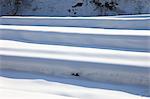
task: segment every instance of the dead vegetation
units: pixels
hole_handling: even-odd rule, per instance
[[[110,11],[115,11],[117,9],[118,3],[117,4],[116,0],[107,1],[101,0],[92,0],[89,2],[95,6],[97,7],[93,10],[107,11],[109,10]]]

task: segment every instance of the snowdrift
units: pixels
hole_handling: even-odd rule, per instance
[[[1,59],[1,63],[2,67],[0,68],[9,69],[20,70],[25,71],[38,72],[47,74],[66,75],[71,76],[73,72],[74,73],[78,73],[80,77],[87,78],[91,80],[99,81],[103,81],[116,83],[127,84],[132,84],[136,85],[149,86],[149,80],[148,82],[149,76],[149,64],[150,54],[142,52],[138,52],[118,51],[101,49],[87,48],[70,47],[64,46],[49,45],[33,44],[23,43],[12,41],[1,40],[0,42],[1,44],[0,49],[1,47],[0,54],[2,55]]]
[[[150,16],[149,14],[147,15],[140,15],[134,16],[136,15],[131,16],[125,15],[127,16],[110,17],[7,17],[5,16],[0,18],[1,20],[1,24],[8,25],[30,25],[47,26],[57,26],[76,27],[80,27],[101,28],[105,28],[114,29],[112,28],[119,29],[150,29]]]
[[[11,99],[9,98],[18,99],[25,99],[30,98],[43,99],[43,97],[46,99],[52,98],[55,99],[96,99],[100,98],[107,99],[112,98],[127,99],[149,99],[149,97],[139,96],[141,95],[130,94],[133,93],[137,93],[142,94],[140,93],[144,93],[147,91],[144,88],[136,86],[130,86],[115,85],[104,83],[88,81],[86,80],[76,78],[78,77],[70,78],[66,77],[68,78],[57,77],[47,76],[39,74],[35,74],[27,72],[23,72],[7,70],[1,70],[0,77],[0,97],[4,99]]]
[[[57,76],[62,77],[75,77],[79,79],[83,79],[100,82],[116,84],[120,85],[137,86],[146,90],[139,95],[150,96],[149,92],[149,88],[150,78],[149,79],[150,61],[149,63],[150,56],[149,49],[150,51],[149,41],[150,37],[149,30],[149,17],[145,17],[133,16],[125,18],[125,16],[119,16],[117,17],[100,17],[102,18],[97,17],[85,18],[81,17],[75,18],[68,17],[64,18],[58,17],[51,18],[41,17],[1,17],[0,34],[0,56],[1,60],[0,65],[0,69],[3,70],[7,69],[34,73],[38,73]],[[123,25],[123,21],[128,22]],[[110,22],[111,19],[115,22]],[[139,22],[138,24],[135,22]]]

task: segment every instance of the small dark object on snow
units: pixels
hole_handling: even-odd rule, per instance
[[[76,76],[80,76],[79,73],[73,73],[70,75]]]
[[[74,14],[77,14],[75,11]]]
[[[117,8],[116,7],[118,4],[114,2],[109,2],[111,3],[107,2],[105,3],[105,7],[109,9],[109,10],[113,10]]]
[[[78,7],[80,7],[84,4],[82,3],[77,3],[76,5],[72,6],[73,8]]]
[[[70,8],[68,11],[69,12],[71,12]]]

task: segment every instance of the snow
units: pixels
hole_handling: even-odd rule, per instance
[[[150,14],[146,14],[148,15],[141,15],[135,16],[130,15],[114,17],[106,16],[108,17],[28,17],[30,16],[26,17],[10,17],[4,16],[0,18],[1,24],[5,24],[19,25],[29,25],[48,26],[57,26],[76,27],[86,27],[93,28],[91,27],[98,28],[104,28],[115,29],[113,28],[120,29],[150,29]],[[143,16],[145,17],[142,17]]]
[[[5,16],[0,18],[1,25],[0,26],[0,98],[7,99],[14,98],[12,99],[27,98],[35,98],[40,99],[44,97],[46,98],[67,99],[97,99],[101,98],[106,99],[112,98],[127,99],[146,99],[150,97],[149,89],[150,79],[149,75],[150,63],[149,61],[150,57],[149,49],[150,51],[149,40],[150,36],[149,31],[150,27],[148,25],[150,21],[149,15],[135,15],[133,16],[91,17],[79,17],[75,18],[69,17],[64,18],[62,17],[55,17],[51,18],[47,17],[9,17]],[[79,75],[72,75],[77,74]]]
[[[14,40],[31,43],[38,43],[43,44],[60,45],[70,46],[83,47],[102,48],[108,49],[132,51],[147,51],[147,53],[150,49],[149,45],[148,47],[149,37],[149,30],[129,30],[109,29],[90,28],[74,27],[59,27],[39,26],[24,26],[0,25],[0,29],[1,29],[0,35],[1,39],[8,40]]]
[[[150,36],[149,31],[150,30],[139,30],[141,31],[135,30],[126,30],[108,29],[92,28],[85,28],[77,27],[79,28],[75,27],[50,27],[46,26],[48,27],[44,26],[45,27],[41,26],[18,26],[4,25],[0,25],[1,26],[0,29],[7,30],[19,30],[34,31],[38,32],[36,31],[47,32],[62,33],[75,34],[86,34],[101,35],[113,35],[118,36],[116,35],[123,36],[142,36],[140,37],[144,36],[142,37],[146,36]]]
[[[90,16],[109,15],[114,15],[133,14],[146,14],[150,13],[150,5],[149,0],[96,0],[99,1],[103,6],[104,7],[99,7],[95,4],[91,2],[94,0],[84,0],[83,5],[75,7],[72,6],[74,6],[78,3],[80,3],[83,1],[81,0],[19,0],[21,1],[20,4],[16,5],[15,4],[14,0],[1,0],[0,6],[1,10],[0,16],[1,15],[18,15],[37,16]],[[113,1],[114,3],[113,9],[109,9],[109,7],[105,6],[107,2],[110,3]],[[18,11],[17,9],[18,6]]]
[[[86,48],[77,47],[61,46],[55,45],[33,44],[20,42],[4,40],[0,40],[0,44],[1,66],[2,64],[1,69],[9,69],[27,71],[39,72],[42,73],[56,75],[66,75],[70,76],[72,72],[73,73],[76,72],[81,74],[80,76],[87,79],[98,81],[107,81],[115,83],[127,84],[131,84],[145,86],[149,86],[149,81],[146,79],[149,79],[148,74],[150,73],[145,69],[149,69],[149,64],[150,54],[146,52],[140,52],[120,51],[104,49]],[[59,66],[58,60],[63,65]],[[41,65],[45,65],[43,70]],[[25,60],[24,58],[25,57],[29,60]],[[43,61],[44,59],[49,60],[47,61]],[[48,65],[51,64],[55,64],[56,66],[52,65]],[[105,76],[105,78],[100,76],[103,75]],[[14,56],[12,58],[12,60],[10,56]],[[127,76],[127,79],[123,78]],[[35,62],[38,60],[40,62]],[[78,65],[75,63],[79,63]],[[133,71],[134,73],[130,72]]]
[[[109,84],[98,83],[82,80],[81,79],[65,78],[53,77],[40,75],[38,74],[33,74],[24,72],[20,72],[4,70],[0,72],[1,77],[0,78],[0,97],[4,99],[23,99],[30,98],[43,99],[43,97],[46,99],[52,98],[55,99],[98,99],[99,97],[105,99],[115,98],[124,99],[148,99],[148,97],[139,96],[124,92],[115,90],[110,90],[114,88],[115,88],[119,90],[120,88],[120,90],[124,88],[127,92],[132,91],[132,89],[136,90],[134,91],[135,93],[143,89],[139,87],[122,86]],[[93,85],[95,85],[95,88],[89,87]],[[106,89],[108,87],[110,89]],[[105,87],[106,87],[105,90],[104,87]]]
[[[1,50],[0,51],[0,55],[20,56],[29,57],[44,58],[68,60],[79,61],[91,62],[102,63],[116,64],[129,65],[145,67],[147,67],[149,66],[148,61],[150,58],[150,54],[148,53],[142,52],[138,52],[120,51],[103,49],[85,48],[75,47],[63,46],[49,45],[35,44],[23,43],[14,41],[0,40],[0,46]]]

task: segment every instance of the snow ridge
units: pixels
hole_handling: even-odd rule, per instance
[[[149,49],[150,51],[149,40],[150,36],[149,31],[149,17],[133,18],[137,16],[129,16],[126,18],[124,18],[128,16],[118,16],[119,18],[115,17],[97,18],[93,17],[89,18],[60,18],[26,17],[18,18],[20,17],[1,17],[2,26],[0,24],[0,48],[1,64],[0,69],[7,69],[23,71],[30,72],[34,72],[57,76],[70,77],[75,76],[82,79],[86,79],[94,81],[103,82],[107,82],[117,84],[136,86],[147,88],[149,87],[150,79],[149,77],[150,63],[149,61],[150,57]],[[118,25],[122,20],[126,21],[125,25]],[[148,90],[144,95],[146,96],[150,96]],[[108,24],[110,20],[112,20],[115,22]],[[41,22],[39,25],[37,20]],[[95,22],[96,26],[92,26]],[[137,24],[137,25],[132,26],[132,24]],[[96,22],[97,19],[99,22]],[[135,23],[140,22],[139,24]],[[86,23],[89,22],[89,24]]]

